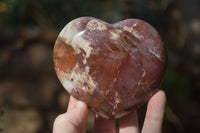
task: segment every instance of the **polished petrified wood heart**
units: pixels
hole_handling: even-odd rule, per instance
[[[150,25],[142,20],[134,19],[128,19],[112,25],[106,23],[98,19],[90,17],[82,17],[72,21],[66,25],[57,38],[54,49],[54,60],[56,72],[60,81],[66,90],[74,97],[85,102],[92,111],[105,118],[118,118],[137,108],[151,97],[158,89],[164,76],[166,67],[167,57],[165,48],[156,30]]]

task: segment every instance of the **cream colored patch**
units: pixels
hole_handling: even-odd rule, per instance
[[[89,74],[89,67],[87,66],[86,65],[85,70],[81,70],[78,65],[76,65],[69,79],[69,80],[73,79],[73,81],[71,81],[74,85],[74,89],[77,88],[83,89],[84,91],[88,92],[92,95],[94,90],[96,86],[96,83],[95,82]],[[84,85],[86,81],[87,85]]]
[[[133,27],[137,26],[138,22],[134,24]]]
[[[70,81],[64,78],[65,79],[61,81],[62,84],[65,89],[70,93],[72,92],[70,91],[74,88],[75,88],[74,84]]]
[[[118,103],[116,104],[120,103],[121,100],[120,99],[118,92],[116,92],[115,95],[115,103]]]
[[[95,117],[99,117],[100,116],[106,119],[109,119],[109,116],[106,115],[105,112],[101,111],[98,111],[98,114],[100,114],[95,116]],[[95,112],[95,111],[94,110],[94,112]]]
[[[134,36],[138,39],[140,39],[144,38],[141,34],[134,30],[133,32],[132,32]]]
[[[142,76],[143,78],[146,74],[146,71],[141,67],[141,69],[143,72]]]
[[[114,109],[116,109],[118,105],[121,101],[120,97],[119,96],[118,92],[115,92],[115,102]]]
[[[111,114],[114,116],[115,116],[116,112],[114,110]]]
[[[161,60],[161,56],[154,51],[150,49],[149,52],[159,59],[160,60]]]
[[[82,89],[82,90],[91,94],[93,94],[93,92],[96,86],[96,84],[95,82],[89,74],[89,67],[87,66],[83,69],[78,66],[78,64],[76,64],[76,65],[70,74],[60,70],[58,71],[59,76],[58,76],[62,84],[66,90],[70,93],[71,93],[72,89],[75,89],[76,90],[77,88]],[[80,27],[80,19],[84,19],[83,18],[79,18],[72,21],[64,27],[62,31],[60,32],[59,36],[65,39],[66,44],[71,45],[75,50],[75,54],[79,54],[81,51],[82,49],[86,54],[81,55],[83,56],[83,59],[82,61],[85,65],[87,62],[87,58],[89,58],[91,53],[92,49],[91,45],[89,41],[84,39],[83,36],[84,35],[86,31],[84,30],[79,32],[77,29]]]
[[[86,64],[87,60],[88,57],[89,59],[92,49],[93,49],[90,45],[92,44],[87,40],[86,40],[82,37],[85,32],[86,32],[85,30],[78,32],[77,29],[79,28],[80,24],[80,19],[82,18],[77,18],[79,19],[76,19],[72,21],[64,27],[60,34],[59,35],[60,37],[65,38],[66,43],[70,45],[74,48],[76,52],[75,54],[79,54],[83,49],[86,54],[86,56],[83,55],[83,63]]]
[[[78,88],[81,89],[86,92],[90,93],[92,95],[94,90],[96,86],[96,83],[89,74],[89,68],[87,65],[84,70],[81,70],[78,65],[77,63],[73,70],[71,74],[69,74],[62,72],[59,73],[59,76],[61,80],[61,82],[65,89],[70,93],[71,93],[72,89],[76,89],[75,90]],[[85,84],[86,83],[88,84]]]
[[[107,96],[110,91],[111,90],[106,89],[108,90],[105,90],[105,95]]]
[[[71,93],[72,89],[75,88],[74,84],[69,80],[70,74],[67,73],[62,70],[59,70],[57,74],[58,74],[58,77],[62,84],[65,89],[70,93]]]
[[[84,52],[87,54],[85,55],[81,55],[83,56],[83,60],[82,60],[84,65],[85,64],[87,63],[87,58],[89,58],[92,50],[93,49],[90,45],[90,42],[86,40],[80,36],[76,35],[72,41],[72,45],[75,47],[73,48],[77,50],[77,53],[75,54],[79,54],[81,51],[81,49],[85,51]]]
[[[124,26],[123,29],[129,32],[133,32],[133,28],[132,27]]]
[[[112,31],[110,31],[110,38],[114,40],[116,40],[120,38],[119,33],[120,35],[120,31],[116,31],[118,32],[116,33]]]
[[[74,36],[78,34],[77,31],[77,26],[81,25],[79,24],[81,23],[77,20],[74,20],[72,21],[65,26],[62,30],[59,35],[60,37],[65,38],[67,44],[71,44],[72,40],[73,40]]]
[[[117,80],[117,78],[114,78],[114,84]]]
[[[84,57],[82,61],[84,65],[85,64],[87,63],[87,60],[85,56]]]
[[[123,26],[124,30],[131,32],[137,39],[141,39],[144,38],[142,35],[135,30],[134,31],[133,27],[124,26],[124,28]]]
[[[142,77],[140,79],[137,83],[138,86],[139,84],[139,86],[143,84],[142,81],[143,77],[144,78],[146,74],[146,72],[142,66],[141,69],[143,72]]]
[[[146,74],[146,72],[144,71],[142,76],[143,78]]]
[[[107,26],[103,23],[95,19],[93,19],[89,21],[86,27],[87,29],[91,31],[94,30],[98,30],[102,31],[103,30],[107,30]]]

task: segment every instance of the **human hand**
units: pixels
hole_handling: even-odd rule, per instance
[[[58,116],[54,122],[53,133],[85,133],[86,131],[86,122],[88,113],[88,109],[86,104],[80,101],[78,101],[72,97],[70,97],[69,105],[68,108],[67,112]],[[145,119],[142,130],[142,133],[161,133],[162,128],[162,124],[164,113],[165,108],[166,98],[164,91],[160,90],[157,93],[152,96],[148,103]],[[134,111],[129,114],[119,119],[119,133],[139,133],[138,120],[136,111]],[[115,120],[107,120],[100,117],[96,117],[95,120],[94,132],[97,133],[116,133]]]

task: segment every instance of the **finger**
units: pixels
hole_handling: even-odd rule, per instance
[[[75,105],[77,101],[77,99],[76,99],[72,96],[70,96],[69,102],[68,106],[67,111],[70,111]],[[85,131],[86,130],[86,126],[84,124],[82,127],[82,131]]]
[[[101,117],[97,117],[95,118],[94,133],[116,133],[116,131],[115,120],[109,119],[111,120],[104,119]]]
[[[137,112],[135,111],[134,111],[129,114],[119,119],[119,133],[139,133],[138,120],[137,116]]]
[[[70,96],[69,102],[67,110],[68,111],[72,109],[77,101],[74,97]]]
[[[77,101],[71,109],[66,113],[59,115],[54,122],[53,133],[83,133],[86,131],[82,129],[85,129],[87,117],[88,112],[88,108],[87,108],[86,104],[80,101]]]
[[[152,97],[149,101],[148,105],[145,119],[142,131],[142,133],[161,133],[162,125],[163,118],[164,114],[166,99],[166,95],[165,95],[164,91],[161,90],[159,91],[153,96]]]

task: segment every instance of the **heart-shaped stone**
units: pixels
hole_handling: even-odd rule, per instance
[[[54,49],[54,60],[56,72],[60,81],[66,90],[74,97],[85,102],[92,111],[105,118],[118,118],[136,109],[150,98],[158,89],[164,76],[166,68],[167,57],[166,50],[156,30],[150,25],[142,20],[134,19],[128,19],[112,25],[106,23],[98,19],[90,17],[82,17],[72,21],[64,27],[64,28],[60,33],[56,41]]]

